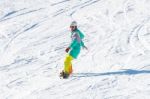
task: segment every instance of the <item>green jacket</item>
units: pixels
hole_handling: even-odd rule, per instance
[[[78,56],[80,52],[82,46],[83,48],[84,46],[84,42],[81,40],[84,38],[84,34],[79,30],[77,29],[71,33],[71,38],[72,40],[70,46],[69,46],[71,49],[69,53],[72,57],[76,59]]]

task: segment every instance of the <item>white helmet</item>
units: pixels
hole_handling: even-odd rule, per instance
[[[72,26],[77,26],[77,22],[75,21],[74,21],[69,25]]]

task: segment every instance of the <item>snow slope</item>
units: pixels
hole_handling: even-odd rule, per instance
[[[0,3],[0,77],[0,99],[149,99],[150,97],[150,38],[150,0],[1,0]],[[79,28],[85,35],[84,41],[88,48],[88,50],[82,50],[78,59],[73,61],[74,74],[68,79],[60,79],[58,76],[63,67],[63,62],[66,54],[64,50],[70,44],[70,34],[69,25],[72,20],[76,20],[79,24]]]

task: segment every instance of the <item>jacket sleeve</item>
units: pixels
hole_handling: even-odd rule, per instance
[[[78,32],[80,36],[81,42],[80,43],[83,48],[85,46],[83,41],[82,40],[84,37],[84,35],[79,29]]]
[[[73,40],[69,47],[72,48],[78,43],[76,40]]]
[[[79,29],[78,32],[80,36],[81,39],[85,38],[84,37],[84,35]]]
[[[81,41],[81,46],[84,47],[85,47],[84,43],[85,42]]]

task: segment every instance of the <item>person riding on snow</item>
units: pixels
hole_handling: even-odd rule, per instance
[[[84,35],[77,27],[77,23],[78,22],[74,21],[70,24],[71,34],[71,42],[69,46],[70,47],[67,47],[65,51],[68,53],[65,59],[64,64],[64,70],[62,71],[62,75],[65,79],[67,77],[73,72],[72,67],[72,62],[70,62],[74,59],[78,59],[77,58],[80,52],[81,48],[82,47],[87,49],[87,47],[85,46],[83,41],[82,41],[84,37]]]

